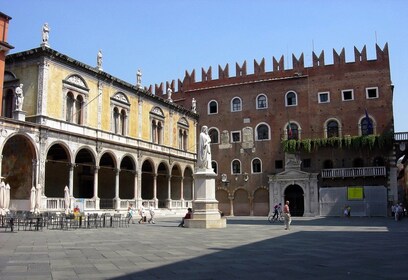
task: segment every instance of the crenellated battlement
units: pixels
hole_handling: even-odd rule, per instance
[[[171,88],[174,94],[188,92],[188,91],[239,84],[248,83],[263,80],[271,80],[303,76],[318,71],[318,72],[333,71],[333,67],[339,68],[357,65],[362,66],[366,65],[372,67],[374,63],[389,65],[388,43],[387,42],[382,50],[376,43],[376,59],[368,60],[366,46],[363,47],[361,51],[354,47],[354,62],[346,62],[346,56],[344,47],[339,53],[333,48],[333,64],[326,64],[324,50],[318,56],[313,50],[312,55],[312,67],[305,67],[304,54],[302,53],[298,58],[292,53],[292,68],[285,69],[285,59],[283,55],[278,60],[272,56],[272,71],[266,71],[264,58],[259,62],[254,59],[254,69],[252,74],[248,73],[247,68],[247,63],[245,60],[241,65],[236,63],[235,72],[235,76],[230,76],[229,69],[229,63],[224,66],[218,65],[218,79],[213,79],[211,66],[206,70],[201,68],[201,80],[196,82],[196,73],[193,69],[190,74],[186,69],[183,80],[178,79],[178,89],[175,88],[176,81],[166,82],[166,89],[163,83],[155,84],[153,93],[153,85],[145,89],[158,96],[166,94],[168,88]]]

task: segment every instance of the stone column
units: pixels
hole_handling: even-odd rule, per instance
[[[69,173],[68,184],[70,195],[70,197],[73,197],[73,184],[74,170],[75,164],[70,164],[69,167]]]
[[[155,208],[158,208],[157,190],[157,174],[154,174],[153,181],[153,198],[155,206]]]
[[[99,166],[95,166],[94,169],[94,195],[93,199],[95,200],[95,209],[98,210],[100,209],[100,200],[98,196],[98,172],[100,168]]]
[[[119,190],[119,179],[120,169],[115,169],[115,198],[114,196],[115,208],[116,210],[120,209],[120,205]]]
[[[167,208],[169,208],[170,210],[171,206],[171,201],[172,203],[171,194],[171,177],[169,174],[167,177],[168,188],[167,192],[168,192],[167,204]]]
[[[234,216],[234,205],[233,207],[234,197],[232,196],[227,197],[229,198],[230,202],[230,216]]]

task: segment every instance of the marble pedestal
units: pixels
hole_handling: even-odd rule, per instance
[[[195,185],[195,199],[193,202],[193,213],[192,218],[184,221],[184,226],[188,228],[226,228],[226,218],[222,217],[221,216],[218,209],[218,202],[215,198],[215,179],[216,175],[212,169],[199,169],[193,174]]]
[[[21,121],[25,121],[26,116],[26,112],[20,110],[16,110],[14,111],[13,112],[13,119],[15,119]]]

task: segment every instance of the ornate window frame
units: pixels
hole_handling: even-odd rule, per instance
[[[62,82],[62,91],[64,98],[62,113],[62,117],[65,121],[76,124],[81,125],[87,125],[87,115],[86,104],[88,104],[89,94],[90,90],[84,78],[77,74],[72,74],[66,77]],[[68,116],[68,101],[69,96],[73,97],[72,103],[72,107],[73,111],[71,115],[72,116]],[[80,104],[78,109],[78,101]],[[76,115],[80,113],[80,116]]]
[[[122,92],[118,91],[110,98],[111,126],[111,130],[113,133],[125,136],[128,135],[128,127],[130,108],[130,103],[128,98],[126,94]]]

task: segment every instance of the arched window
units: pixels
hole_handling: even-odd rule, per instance
[[[188,139],[189,125],[187,119],[183,117],[181,117],[177,123],[179,131],[178,139],[179,149],[186,151],[187,151],[188,147]]]
[[[269,140],[270,138],[269,131],[269,127],[265,124],[261,124],[257,126],[256,131],[256,140],[260,141],[261,140]]]
[[[256,109],[266,109],[268,106],[267,99],[266,95],[262,94],[261,94],[257,96],[256,103]]]
[[[219,134],[217,129],[213,128],[209,129],[209,135],[211,139],[211,144],[215,144],[219,143]]]
[[[118,134],[120,130],[120,120],[119,122],[120,117],[119,110],[117,107],[115,107],[113,113],[113,118],[114,120],[113,125],[114,127],[113,132],[116,134]]]
[[[331,121],[327,122],[327,128],[326,126],[327,132],[327,138],[335,137],[339,137],[339,127],[338,122],[334,120],[329,120]]]
[[[240,98],[236,97],[232,99],[231,104],[231,111],[234,112],[241,111],[242,109],[242,102]]]
[[[65,118],[67,122],[75,123],[80,125],[84,125],[86,123],[87,115],[85,104],[86,104],[88,99],[89,93],[89,89],[86,82],[81,76],[75,74],[69,76],[64,80],[62,81],[63,87],[63,93],[66,98],[62,115],[63,117],[65,114]]]
[[[233,159],[231,166],[232,170],[232,174],[240,174],[241,172],[241,164],[239,160],[235,159],[234,161]]]
[[[122,109],[120,115],[120,131],[121,135],[126,135],[126,125],[127,115],[126,110]]]
[[[285,105],[288,106],[297,106],[297,94],[293,91],[288,91],[290,92],[286,93]]]
[[[360,125],[361,127],[361,135],[366,136],[364,135],[369,135],[373,134],[373,120],[369,117],[365,116],[367,117],[362,118],[361,121]]]
[[[208,114],[217,114],[218,112],[218,103],[214,100],[213,100],[209,102],[208,105]]]
[[[287,124],[287,139],[290,140],[298,140],[299,138],[299,128],[297,124],[295,123],[289,122],[291,123]]]
[[[163,131],[164,123],[165,119],[163,111],[160,107],[155,107],[150,111],[151,127],[151,139],[153,143],[158,144],[162,144],[163,136]]]
[[[75,103],[75,111],[74,116],[75,114],[74,120],[75,118],[75,123],[80,124],[82,124],[83,109],[84,103],[83,97],[80,95],[78,95],[76,100]]]
[[[256,158],[252,160],[252,173],[260,173],[262,172],[262,168],[261,161],[259,158]]]
[[[68,93],[66,97],[66,120],[67,122],[71,122],[73,121],[74,113],[75,103],[75,99],[72,92],[68,92]]]

